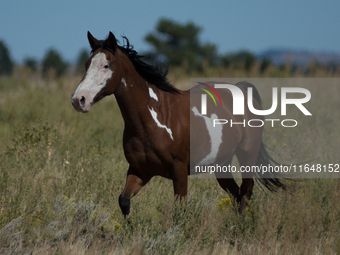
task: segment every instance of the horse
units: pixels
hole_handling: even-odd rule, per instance
[[[119,197],[119,203],[122,213],[126,218],[130,213],[130,200],[155,176],[161,176],[172,180],[175,197],[180,200],[186,197],[188,186],[188,177],[191,173],[190,166],[194,161],[198,162],[209,155],[214,150],[215,156],[224,165],[230,165],[235,154],[241,166],[253,166],[263,164],[269,164],[272,159],[268,154],[262,140],[263,127],[252,128],[236,125],[232,127],[222,127],[218,149],[212,147],[212,142],[206,124],[208,117],[199,113],[196,107],[192,107],[190,103],[190,93],[204,93],[195,87],[185,91],[179,90],[167,81],[167,69],[146,63],[130,44],[129,40],[123,36],[125,43],[121,46],[111,31],[105,40],[98,40],[88,32],[87,37],[92,50],[90,58],[85,63],[86,70],[85,74],[71,98],[72,104],[75,110],[84,113],[89,112],[92,105],[109,95],[114,94],[124,121],[123,142],[124,155],[129,165],[127,173],[125,186]],[[223,189],[233,196],[239,205],[240,214],[245,208],[247,201],[251,198],[254,182],[254,173],[242,173],[242,183],[239,188],[231,173],[217,173],[216,177],[219,184]],[[221,108],[207,108],[211,115],[223,116],[240,122],[240,116],[231,115],[232,103],[231,92],[225,89],[222,93],[227,102]],[[257,180],[271,191],[286,187],[277,177],[269,174]],[[255,87],[251,84],[244,82],[235,85],[245,94],[248,87],[253,87],[253,104],[255,108],[262,109],[260,96]],[[254,118],[254,114],[246,108],[243,118],[248,120]],[[194,123],[201,130],[192,135],[189,126]],[[208,149],[202,150],[202,143]]]

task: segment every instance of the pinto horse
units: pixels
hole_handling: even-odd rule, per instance
[[[188,175],[190,175],[190,163],[205,158],[209,152],[200,151],[201,146],[200,141],[212,147],[205,123],[207,117],[201,115],[195,108],[190,106],[190,93],[195,90],[180,91],[169,83],[166,78],[167,72],[160,68],[145,63],[129,43],[128,39],[123,37],[126,43],[123,47],[118,45],[115,36],[110,32],[106,40],[97,40],[88,31],[88,40],[92,50],[92,54],[85,64],[86,72],[78,87],[72,96],[72,104],[75,110],[85,113],[89,112],[92,105],[106,96],[114,94],[119,106],[125,124],[123,136],[123,145],[125,157],[129,164],[125,186],[119,198],[119,204],[124,216],[130,215],[130,201],[153,176],[160,176],[173,180],[174,194],[181,199],[187,195]],[[240,165],[249,166],[267,164],[272,160],[266,151],[262,139],[262,127],[254,128],[238,127],[232,128],[223,127],[216,157],[222,159],[221,164],[230,165],[234,153],[237,157]],[[254,182],[252,173],[242,174],[242,183],[240,187],[236,183],[231,174],[215,174],[219,184],[225,191],[232,194],[240,206],[240,213],[245,208],[247,199],[251,198]],[[268,175],[258,180],[271,191],[285,187],[276,176]],[[228,102],[219,110],[225,115],[237,122],[239,117],[231,115],[232,101],[230,92],[225,89],[223,96]],[[245,94],[248,87],[253,87],[253,104],[255,108],[262,109],[260,96],[253,85],[246,83],[236,84]],[[202,132],[207,134],[205,139],[190,137],[190,121],[196,121],[198,127],[202,127]],[[197,159],[190,159],[190,147],[196,150]],[[243,118],[250,119],[255,116],[247,109]],[[194,146],[190,146],[190,139],[195,140]]]

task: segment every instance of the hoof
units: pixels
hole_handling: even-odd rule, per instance
[[[119,205],[123,214],[125,218],[130,214],[130,198],[121,196],[119,198]]]

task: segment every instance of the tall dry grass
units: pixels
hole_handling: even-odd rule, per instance
[[[10,77],[0,79],[0,254],[203,254],[340,254],[340,207],[339,200],[340,184],[339,179],[303,179],[289,183],[288,192],[279,191],[273,194],[263,191],[256,186],[253,197],[244,215],[239,215],[235,206],[214,179],[203,179],[193,178],[189,180],[189,195],[184,203],[174,201],[172,183],[168,180],[156,177],[132,200],[132,209],[129,223],[123,218],[118,205],[118,197],[124,186],[127,167],[121,145],[123,122],[117,105],[113,97],[106,98],[94,106],[88,114],[75,113],[69,99],[81,77],[70,77],[42,79],[22,70]],[[289,162],[315,158],[321,163],[339,163],[339,135],[337,129],[339,125],[339,102],[333,99],[339,94],[339,89],[326,90],[318,87],[313,87],[312,95],[318,96],[317,104],[307,106],[319,117],[314,121],[307,119],[296,132],[281,128],[265,130],[265,142],[274,150],[273,154],[277,159]],[[189,78],[177,69],[169,74],[172,82],[182,88],[189,87]],[[228,76],[223,70],[209,69],[202,76],[220,77]],[[260,75],[229,70],[231,77],[259,77]],[[275,69],[261,76],[278,74],[286,78],[284,71]],[[264,86],[259,88],[265,102],[270,95]],[[322,73],[324,77],[335,76]],[[316,72],[313,76],[321,76]]]

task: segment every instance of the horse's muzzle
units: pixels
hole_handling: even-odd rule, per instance
[[[86,99],[84,96],[74,96],[74,93],[71,98],[71,101],[73,106],[75,110],[80,112],[87,113],[89,111],[91,104],[87,104]]]

